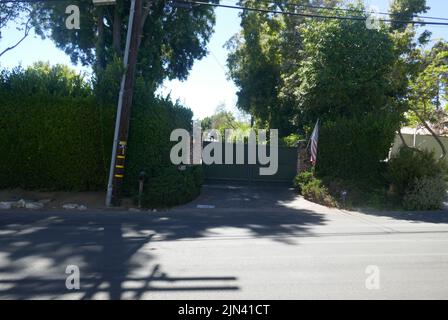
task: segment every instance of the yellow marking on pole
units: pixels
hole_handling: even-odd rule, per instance
[[[118,159],[125,159],[125,156],[117,156]]]
[[[124,178],[124,175],[115,175],[116,178]]]
[[[116,169],[117,168],[123,169],[125,167],[122,165],[116,165]]]

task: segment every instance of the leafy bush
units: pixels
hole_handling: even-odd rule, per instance
[[[314,180],[314,176],[313,172],[309,171],[305,171],[300,173],[295,177],[295,178],[293,182],[294,186],[300,191],[302,190],[304,186],[305,186]]]
[[[447,193],[447,185],[443,175],[438,175],[433,177],[429,176],[425,176],[415,179],[413,185],[406,192],[403,199],[403,207],[407,210],[437,210],[442,208],[444,200],[446,199]]]
[[[445,162],[435,159],[433,151],[419,150],[403,147],[395,157],[391,159],[388,166],[387,177],[392,186],[395,196],[405,209],[412,210],[425,210],[440,209],[446,196],[447,184],[445,180],[447,171]]]
[[[415,184],[416,179],[420,179],[424,177],[436,177],[440,175],[444,175],[446,171],[446,166],[444,162],[436,160],[433,151],[421,150],[413,149],[404,147],[399,150],[397,155],[389,161],[387,173],[387,179],[392,184],[395,191],[398,196],[403,197],[408,190]]]
[[[302,195],[308,200],[324,205],[332,207],[336,206],[336,202],[333,197],[329,194],[328,189],[323,185],[321,180],[317,179],[313,179],[312,181],[302,187]]]
[[[295,147],[297,146],[297,142],[303,138],[298,134],[294,133],[282,138],[280,143],[285,146],[288,147]]]
[[[329,206],[336,206],[336,202],[329,192],[327,188],[323,184],[321,180],[314,177],[313,173],[310,171],[305,171],[296,176],[294,180],[294,184],[300,191],[303,197],[308,200],[314,202],[324,205]]]
[[[176,167],[165,168],[159,171],[157,176],[151,178],[148,182],[148,186],[142,198],[142,205],[147,208],[164,207],[170,207],[191,201],[199,195],[201,189],[202,181],[197,178],[201,176],[202,167],[198,166],[193,167],[188,167],[186,171],[178,171]]]
[[[366,189],[383,184],[384,166],[383,162],[387,157],[397,129],[399,122],[397,118],[393,113],[377,112],[351,118],[341,117],[333,121],[324,122],[320,130],[319,147],[316,171],[317,176],[322,177],[331,177],[354,182],[359,188]]]

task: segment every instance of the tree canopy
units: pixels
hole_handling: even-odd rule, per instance
[[[137,69],[137,74],[143,77],[149,89],[153,90],[165,79],[186,79],[195,60],[203,58],[207,54],[206,46],[212,34],[215,21],[214,8],[207,6],[195,6],[189,9],[172,7],[165,1],[154,1],[144,0],[142,32]],[[69,30],[65,28],[65,14],[66,4],[50,2],[34,4],[35,13],[34,22],[37,33],[43,37],[47,37],[53,40],[57,47],[65,51],[74,63],[80,63],[93,66],[97,74],[103,70],[118,57],[122,57],[125,41],[129,10],[129,1],[123,0],[117,0],[116,6],[94,7],[91,0],[77,0],[81,13],[80,30]],[[49,23],[42,24],[42,20]]]
[[[298,52],[302,46],[302,40],[297,28],[306,20],[302,17],[270,14],[263,14],[256,12],[243,11],[241,15],[241,31],[228,41],[227,47],[230,51],[227,63],[229,70],[229,76],[235,83],[239,90],[237,94],[238,98],[237,107],[254,116],[258,126],[278,128],[281,136],[286,136],[297,128],[291,120],[294,116],[293,103],[287,99],[280,99],[280,91],[285,84],[283,75],[288,70],[296,68],[299,62]],[[318,0],[314,1],[298,0],[291,0],[278,3],[251,0],[249,1],[240,1],[240,3],[254,8],[293,12],[300,12],[304,9],[297,6],[302,4],[320,6],[318,5],[333,6],[340,1],[336,0]],[[310,9],[311,12],[316,12],[316,9]]]
[[[448,121],[447,107],[448,95],[447,89],[448,81],[448,43],[445,41],[439,41],[430,49],[418,51],[419,71],[417,75],[410,83],[410,89],[407,98],[409,105],[423,117],[425,121],[432,123],[439,132],[446,132]],[[409,123],[414,124],[419,123],[420,119],[415,116],[415,112],[411,112],[408,117]]]
[[[379,29],[368,29],[364,20],[343,20],[307,18],[287,15],[246,12],[242,13],[242,31],[228,42],[228,47],[231,51],[228,59],[229,77],[233,79],[238,88],[238,107],[254,115],[259,126],[267,126],[280,129],[280,134],[284,136],[297,131],[305,133],[318,118],[360,115],[376,110],[387,109],[394,110],[398,113],[404,113],[409,106],[406,102],[409,91],[409,81],[418,75],[419,65],[417,53],[419,45],[427,43],[430,34],[424,31],[417,40],[415,27],[403,21],[413,20],[416,14],[427,12],[426,0],[395,0],[391,3],[390,12],[391,16],[397,23],[386,24],[382,23]],[[325,5],[327,9],[307,8],[306,13],[351,17],[356,15],[367,19],[366,7],[360,2],[349,7],[352,11],[337,10],[343,3],[339,1],[311,1],[291,0],[276,4],[268,4],[262,1],[243,1],[252,7],[292,12],[303,12],[304,8],[296,5]]]
[[[301,26],[299,30],[303,41],[302,49],[297,53],[299,63],[297,68],[286,70],[283,76],[285,80],[284,86],[281,91],[281,96],[294,102],[296,122],[303,125],[312,125],[318,118],[322,120],[331,119],[342,116],[349,117],[387,108],[392,94],[390,90],[392,86],[390,75],[396,58],[393,41],[385,27],[378,30],[366,28],[365,21],[351,20],[339,20],[321,21],[315,20]]]

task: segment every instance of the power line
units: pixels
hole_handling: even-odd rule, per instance
[[[309,5],[303,4],[289,3],[282,1],[278,1],[272,0],[274,1],[265,0],[267,1],[259,0],[266,4],[281,5],[295,7],[295,8],[300,7],[314,9],[319,9],[335,11],[350,12],[361,13],[366,14],[373,13],[381,15],[393,16],[393,14],[384,12],[378,12],[374,11],[362,10],[347,8],[335,7],[321,6]],[[423,16],[414,14],[413,17],[416,18],[421,18],[433,20],[439,20],[448,21],[448,18],[441,17]]]
[[[231,5],[191,0],[179,1],[173,0],[172,3],[183,4],[192,4],[224,8],[238,10],[285,15],[292,16],[298,16],[306,18],[334,19],[345,20],[363,21],[367,18],[363,16],[349,16],[327,15],[308,13],[303,13],[287,11],[268,9],[257,8],[237,5]],[[319,9],[340,11],[355,12],[366,14],[371,12],[345,8],[336,8],[320,6],[293,4],[288,4],[284,2],[272,1],[268,3],[275,4],[293,5],[297,7],[302,7]],[[418,25],[448,26],[448,23],[427,21],[416,21],[412,20],[408,21],[389,19],[378,19],[379,22],[395,23]],[[63,2],[74,1],[72,0],[0,0],[0,4],[5,3],[27,3],[50,2]],[[441,20],[448,21],[448,18],[429,17],[413,15],[415,17],[436,20]],[[378,14],[391,16],[391,13],[378,12]]]
[[[210,53],[213,58],[219,67],[226,73],[227,73],[227,70],[226,69],[216,56],[213,52],[214,51],[209,50]]]
[[[308,18],[335,19],[344,20],[365,21],[367,17],[357,16],[347,16],[329,15],[325,15],[306,13],[302,13],[269,9],[256,8],[244,6],[235,5],[231,5],[212,3],[205,2],[199,1],[176,1],[182,3],[209,6],[248,11],[255,12],[276,14],[292,16],[298,16]],[[438,22],[416,21],[408,21],[388,19],[378,19],[379,22],[397,23],[417,25],[433,25],[448,26],[448,23]]]

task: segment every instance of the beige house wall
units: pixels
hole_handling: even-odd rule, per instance
[[[432,135],[415,135],[415,147],[422,149],[433,150],[438,159],[442,154],[441,148],[437,142]],[[395,155],[398,151],[402,144],[400,137],[397,135],[394,142],[393,147],[391,151],[391,156]],[[409,146],[414,146],[414,135],[407,134],[403,134],[404,139]],[[446,148],[448,151],[448,137],[439,137]]]

